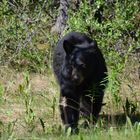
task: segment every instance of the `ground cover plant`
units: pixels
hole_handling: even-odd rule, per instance
[[[25,0],[23,1],[2,0],[0,3],[0,139],[80,139],[78,140],[87,139],[114,139],[112,140],[119,139],[139,139],[140,135],[140,111],[140,86],[139,71],[140,26],[140,2],[137,0],[132,1],[128,0],[123,1],[117,0],[109,0],[105,1],[101,0],[97,0],[89,4],[89,0],[82,0],[75,9],[74,0],[68,9],[68,17],[66,23],[65,29],[62,34],[63,35],[71,31],[77,31],[86,33],[91,38],[96,39],[99,47],[102,51],[106,61],[109,75],[109,82],[103,103],[105,104],[101,110],[99,120],[95,126],[90,125],[88,129],[84,129],[82,125],[83,119],[80,117],[79,126],[79,134],[70,136],[70,129],[65,134],[59,115],[59,88],[52,72],[52,53],[57,42],[60,38],[59,34],[52,33],[51,30],[59,13],[59,2],[42,0],[38,1]]]

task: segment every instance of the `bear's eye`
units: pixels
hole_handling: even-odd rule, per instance
[[[70,75],[72,71],[72,67],[70,65],[67,69],[67,71]]]
[[[86,66],[84,62],[82,62],[84,61],[79,58],[77,58],[75,62],[75,65],[79,67],[80,68],[85,68]]]
[[[82,62],[79,66],[82,68],[86,68],[86,65],[83,63]]]

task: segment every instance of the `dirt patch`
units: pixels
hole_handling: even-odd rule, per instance
[[[11,93],[9,94],[14,93],[18,90],[20,84],[23,84],[25,80],[25,77],[23,72],[17,72],[13,70],[8,69],[3,67],[1,70],[0,75],[0,84],[5,88],[5,92],[8,93],[10,92]],[[32,92],[36,92],[45,91],[47,88],[48,84],[48,80],[47,75],[44,75],[36,73],[32,73],[28,75],[30,79],[31,90]]]
[[[4,88],[4,92],[2,96],[2,103],[0,103],[0,121],[5,122],[10,122],[21,118],[23,114],[26,110],[25,109],[24,97],[22,100],[19,93],[19,86],[24,84],[25,80],[25,73],[23,72],[17,72],[14,70],[10,69],[7,67],[1,67],[0,72],[0,85]],[[32,73],[27,76],[29,76],[30,92],[34,94],[42,92],[40,93],[42,93],[48,90],[48,79],[47,75],[45,75],[37,73]],[[39,100],[38,98],[39,102],[41,102],[40,99]],[[37,97],[39,98],[41,97]]]

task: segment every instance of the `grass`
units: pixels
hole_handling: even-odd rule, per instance
[[[103,106],[98,123],[94,126],[90,126],[90,129],[83,129],[79,124],[80,131],[78,135],[70,135],[70,132],[64,133],[64,127],[61,122],[58,108],[59,92],[59,88],[52,72],[51,63],[52,50],[51,46],[55,46],[59,37],[49,33],[54,22],[54,18],[56,18],[58,5],[54,0],[46,3],[46,1],[42,0],[34,5],[28,0],[16,3],[12,3],[14,7],[10,7],[7,0],[3,0],[0,4],[0,139],[4,140],[11,139],[34,139],[63,140],[67,139],[74,140],[76,139],[81,140],[87,139],[108,140],[128,139],[135,140],[139,139],[140,135],[140,97],[139,93],[140,89],[140,80],[137,71],[139,64],[135,56],[131,53],[134,49],[139,48],[140,44],[139,14],[140,12],[138,0],[131,1],[127,0],[124,2],[120,1],[112,2],[106,2],[102,0],[97,0],[93,5],[89,5],[87,0],[82,1],[78,10],[74,10],[70,9],[65,33],[71,31],[79,31],[87,33],[91,37],[97,40],[99,47],[102,51],[106,60],[109,73],[109,83],[104,100],[105,106]],[[102,23],[99,23],[95,16],[96,11],[101,7],[102,5],[104,9]],[[80,119],[80,124],[84,120]]]
[[[15,70],[7,68],[1,68],[1,86],[0,90],[1,100],[0,107],[1,105],[0,114],[0,133],[1,139],[48,139],[52,140],[59,139],[72,139],[70,140],[76,139],[80,140],[85,139],[96,139],[100,140],[105,139],[111,139],[115,140],[120,139],[124,140],[129,138],[133,140],[139,139],[140,133],[140,127],[139,120],[140,122],[139,107],[139,96],[138,94],[140,81],[136,78],[137,74],[135,71],[132,76],[130,71],[134,71],[137,65],[133,66],[135,68],[131,69],[133,64],[132,65],[128,65],[122,74],[121,79],[123,82],[120,92],[121,100],[117,107],[114,103],[113,96],[107,90],[104,101],[107,104],[102,108],[101,116],[96,126],[93,127],[92,125],[90,129],[83,129],[80,125],[80,133],[77,135],[71,136],[68,131],[65,135],[63,126],[60,119],[58,107],[58,103],[59,89],[55,81],[53,74],[49,71],[45,74],[34,73],[30,73],[25,71],[17,73]],[[126,113],[123,107],[126,103],[125,102],[126,97],[128,97],[129,103],[131,99],[132,104],[138,103],[135,111],[131,113],[132,105],[127,108],[130,114],[127,114]],[[129,78],[131,78],[131,82],[129,82]],[[129,115],[127,119],[126,115]]]

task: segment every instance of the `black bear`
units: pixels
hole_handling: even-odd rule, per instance
[[[57,78],[58,82],[60,86],[60,102],[59,106],[60,108],[61,118],[66,127],[67,128],[71,127],[72,132],[78,130],[77,125],[78,125],[79,115],[80,113],[86,117],[86,118],[94,123],[96,122],[100,111],[101,111],[103,97],[104,95],[104,90],[106,86],[107,82],[107,70],[105,61],[101,52],[97,45],[96,41],[89,38],[86,34],[78,32],[71,32],[66,35],[59,41],[57,46],[54,51],[53,60],[53,66],[54,72]],[[91,118],[92,115],[92,120]]]

